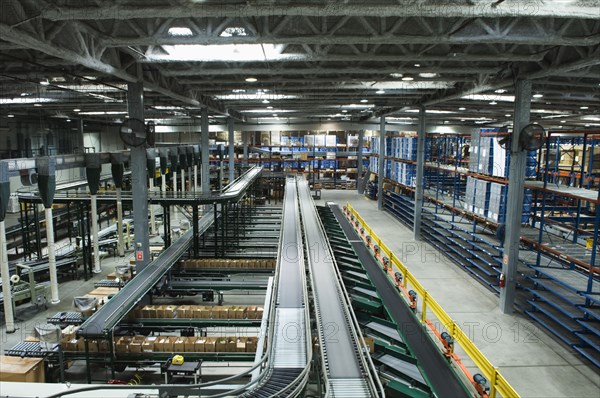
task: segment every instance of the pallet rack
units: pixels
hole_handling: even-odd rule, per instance
[[[517,305],[528,315],[596,365],[600,367],[600,257],[598,241],[600,218],[598,184],[599,170],[595,163],[594,149],[600,142],[600,135],[597,131],[575,132],[550,132],[544,148],[534,155],[537,162],[535,179],[525,181],[525,188],[531,192],[530,198],[524,209],[517,283]],[[490,212],[489,187],[486,196],[474,194],[474,203],[466,200],[469,185],[486,184],[500,184],[500,203],[505,202],[507,194],[507,178],[477,172],[475,156],[482,156],[472,149],[468,159],[458,149],[478,138],[476,133],[472,138],[461,135],[427,135],[424,181],[424,199],[422,219],[422,231],[424,238],[488,287],[499,293],[499,277],[502,267],[503,245],[497,232],[504,221],[502,205],[497,214]],[[384,174],[384,209],[412,229],[414,214],[414,184],[396,181],[389,165]],[[565,179],[566,170],[556,171],[556,164],[548,153],[563,151],[565,143],[570,148],[581,144]],[[399,159],[387,150],[386,163],[391,161],[416,164],[412,159]],[[377,172],[374,168],[376,155],[372,155],[371,170]],[[390,148],[388,137],[386,147]]]
[[[331,132],[327,134],[313,134],[309,132],[287,133],[283,132],[280,138],[279,145],[273,143],[271,135],[260,144],[252,144],[251,149],[258,154],[258,159],[249,159],[249,163],[257,163],[269,170],[276,171],[293,171],[305,173],[311,185],[319,189],[356,189],[357,170],[358,140],[349,140],[345,143],[340,142],[347,132]],[[368,165],[368,145],[362,148],[363,154],[363,166],[365,170]],[[252,141],[256,141],[253,137]]]

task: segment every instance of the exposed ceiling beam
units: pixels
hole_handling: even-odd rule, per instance
[[[416,74],[426,72],[445,74],[456,74],[460,75],[467,74],[492,74],[500,72],[503,68],[501,67],[465,67],[445,68],[439,67],[422,67],[418,68],[412,67],[408,68],[398,67],[368,68],[347,67],[345,68],[248,68],[198,69],[176,70],[166,70],[162,73],[167,76],[221,76],[240,75],[244,76],[261,75],[323,75],[364,74],[372,76],[378,76],[383,74],[398,73],[412,73]],[[371,80],[377,80],[374,78],[368,78]]]
[[[42,17],[52,20],[80,20],[165,18],[263,17],[278,16],[325,17],[346,16],[369,17],[420,17],[443,18],[495,18],[508,17],[517,18],[521,17],[530,18],[564,18],[597,19],[600,15],[598,6],[587,2],[572,4],[557,4],[551,1],[533,2],[526,0],[516,0],[492,6],[492,2],[469,5],[465,4],[429,4],[421,1],[395,5],[346,4],[329,2],[324,5],[304,5],[296,6],[287,4],[283,5],[270,4],[258,5],[231,5],[223,4],[215,5],[191,4],[187,6],[125,6],[117,5],[97,7],[72,7],[68,8],[58,7],[42,11]]]
[[[109,64],[105,63],[100,60],[87,55],[82,55],[74,51],[67,49],[58,47],[52,43],[43,41],[21,30],[14,29],[5,24],[0,23],[0,36],[7,41],[23,45],[30,49],[36,50],[48,55],[72,62],[103,73],[114,76],[127,82],[133,82],[140,81],[139,78]],[[154,91],[171,98],[193,106],[206,106],[212,111],[224,114],[230,114],[226,108],[219,102],[211,98],[201,96],[196,99],[174,92],[169,89],[156,84],[144,81],[144,88]],[[243,119],[243,116],[236,112],[232,111],[230,116]]]
[[[496,55],[484,54],[438,55],[403,54],[393,55],[368,54],[350,55],[339,55],[285,54],[281,54],[281,58],[267,60],[269,63],[292,62],[390,62],[408,61],[433,62],[453,61],[468,62],[537,62],[543,59],[544,53],[538,54],[525,55],[515,54],[500,54]],[[159,59],[143,58],[138,62],[145,63],[161,63],[188,62],[194,64],[198,63],[217,62],[229,64],[247,62],[257,62],[256,59],[225,61],[222,58],[217,57],[197,61],[193,61],[173,59]]]
[[[598,50],[592,55],[584,59],[527,73],[518,78],[532,80],[542,79],[563,73],[593,66],[600,65],[600,50]],[[502,88],[511,87],[515,81],[511,78],[492,84],[486,84],[473,87],[469,89],[450,94],[444,95],[424,101],[422,105],[427,107],[454,100],[460,99],[466,96],[474,94],[478,94]],[[374,113],[377,117],[391,115],[406,109],[402,109],[382,109]]]
[[[123,37],[107,38],[102,42],[106,47],[149,46],[193,44],[200,45],[249,44],[278,44],[295,45],[310,44],[315,45],[374,44],[429,44],[433,43],[445,45],[490,44],[504,44],[539,45],[588,46],[598,44],[600,40],[600,34],[581,37],[566,37],[554,32],[548,32],[543,35],[534,32],[534,34],[515,34],[511,35],[497,34],[488,34],[461,36],[457,35],[396,35],[392,34],[376,35],[318,35],[278,36],[269,35],[255,36],[235,36],[229,37],[207,36],[175,37],[169,36]]]

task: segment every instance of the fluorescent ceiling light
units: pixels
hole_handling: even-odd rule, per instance
[[[535,94],[531,97],[536,98],[541,98],[544,96],[542,95],[544,94],[538,93]]]
[[[381,89],[379,90],[378,91],[377,89],[376,94],[385,94],[385,91]]]
[[[38,103],[34,103],[34,107],[42,107],[42,104]]]
[[[495,93],[502,94],[508,91],[505,89],[498,89],[494,91]]]
[[[81,115],[124,115],[128,113],[125,111],[91,111],[89,112],[80,112]]]
[[[452,111],[440,110],[431,110],[427,109],[426,112],[426,113],[433,114],[453,114],[456,113]],[[419,113],[419,109],[410,109],[405,111],[408,113]]]
[[[273,109],[273,106],[268,106],[267,109]]]
[[[367,103],[368,101],[368,99],[361,99],[361,101],[359,102],[363,103]]]
[[[347,113],[348,112],[345,108],[344,110],[343,108],[342,113]]]
[[[564,123],[563,124],[567,122],[565,120],[561,120],[560,123]]]
[[[492,105],[497,105],[497,102],[495,101],[493,101],[488,104]]]
[[[580,109],[582,110],[586,110],[590,108],[587,106],[581,106]]]
[[[66,122],[71,122],[71,119],[67,119]]]
[[[508,102],[514,102],[515,98],[515,96],[509,95],[496,95],[476,94],[469,94],[471,95],[463,96],[462,99],[480,101],[488,101],[490,100]]]
[[[82,111],[78,108],[73,109],[74,112],[80,112]]]
[[[423,73],[419,73],[419,76],[423,78],[434,78],[438,76],[438,74],[436,73],[429,72],[425,72]]]
[[[465,111],[467,109],[465,107],[461,107],[457,110],[461,111]]]
[[[249,77],[244,80],[247,82],[256,82],[258,79],[254,77]],[[245,90],[244,91],[245,93]]]
[[[419,67],[422,66],[418,63],[414,64],[415,67]]]
[[[190,28],[186,27],[173,27],[169,28],[168,33],[171,36],[177,36],[179,37],[192,36],[193,34]]]
[[[414,77],[407,75],[405,76],[403,76],[402,79],[404,81],[413,81],[414,79]]]
[[[231,91],[234,93],[244,93],[247,91],[244,89],[235,89]]]
[[[511,117],[511,115],[509,114],[505,114],[505,117]]]
[[[7,117],[9,118],[13,118],[16,117],[12,114],[8,114]]]
[[[270,101],[266,99],[265,99],[261,102],[265,104],[271,103],[270,102]]]
[[[600,117],[589,116],[587,117],[583,117],[582,120],[593,121],[600,121]]]
[[[153,106],[154,109],[159,110],[186,110],[185,108],[177,106]]]
[[[376,106],[373,104],[350,104],[348,105],[344,105],[344,107],[351,108],[363,108],[367,107],[367,108]]]
[[[373,89],[382,90],[419,90],[442,89],[447,89],[455,87],[455,81],[417,81],[419,82],[411,81],[390,81],[386,82],[368,81],[363,81],[359,83],[352,83],[341,85],[340,88],[347,89],[365,89],[369,90]]]
[[[403,74],[401,73],[390,73],[390,76],[394,78],[402,78],[403,76]]]
[[[6,105],[15,104],[31,104],[38,103],[57,102],[57,100],[52,98],[48,98],[22,97],[15,98],[0,98],[0,104]]]
[[[269,107],[270,109],[257,108],[253,109],[242,110],[241,112],[244,113],[267,113],[272,114],[270,113],[276,112],[277,114],[282,113],[289,113],[294,112],[293,110],[285,109],[273,109],[273,107]]]
[[[40,84],[46,86],[47,86],[51,83],[47,80],[49,79],[44,79],[40,81]]]
[[[292,58],[297,59],[306,54],[281,54],[281,46],[270,44],[233,44],[211,45],[182,44],[180,45],[163,45],[164,52],[147,54],[147,59],[151,61],[194,61],[201,62],[203,61],[244,62],[272,60],[272,61],[283,60],[287,58]]]

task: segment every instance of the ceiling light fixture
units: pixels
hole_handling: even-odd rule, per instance
[[[343,108],[342,113],[347,113],[348,112],[345,108],[344,110]]]
[[[81,112],[81,109],[77,108],[73,109],[74,112]]]
[[[359,102],[363,103],[367,103],[368,101],[368,99],[361,99],[361,101]]]
[[[7,117],[9,118],[13,118],[16,117],[12,114],[8,114]]]
[[[415,78],[411,75],[407,75],[409,74],[405,75],[402,78],[403,81],[413,81],[414,79]]]
[[[511,117],[511,115],[509,114],[505,114],[505,117]]]
[[[376,94],[385,94],[385,91],[381,89],[379,90],[378,91],[377,89]]]
[[[488,104],[492,105],[497,105],[497,102],[495,101],[493,101]]]
[[[505,89],[498,89],[494,91],[495,93],[502,94],[508,91]]]
[[[34,107],[42,107],[42,104],[36,103],[35,102]]]
[[[267,109],[273,109],[273,106],[268,106]]]
[[[40,81],[40,84],[46,86],[47,86],[51,83],[47,80],[49,79],[44,79]]]
[[[457,109],[460,111],[464,111],[467,109],[465,107],[461,107]]]
[[[438,74],[437,73],[429,72],[422,72],[424,73],[419,73],[419,76],[423,78],[434,78],[438,76]]]
[[[590,108],[587,106],[581,106],[580,109],[582,110],[586,110]]]
[[[71,119],[67,119],[66,122],[71,122]]]
[[[541,98],[544,96],[542,95],[544,94],[538,93],[535,94],[531,97],[536,98]]]
[[[270,102],[270,101],[266,99],[265,99],[261,102],[265,104],[271,103]]]
[[[245,81],[250,83],[257,82],[258,79],[254,77],[249,77],[245,79]]]

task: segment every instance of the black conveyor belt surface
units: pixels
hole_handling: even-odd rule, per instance
[[[433,389],[439,397],[468,397],[467,392],[455,374],[416,318],[391,282],[382,271],[356,232],[344,216],[338,205],[329,205],[341,226],[382,299],[390,315],[400,328],[406,343],[418,360],[428,379]]]

